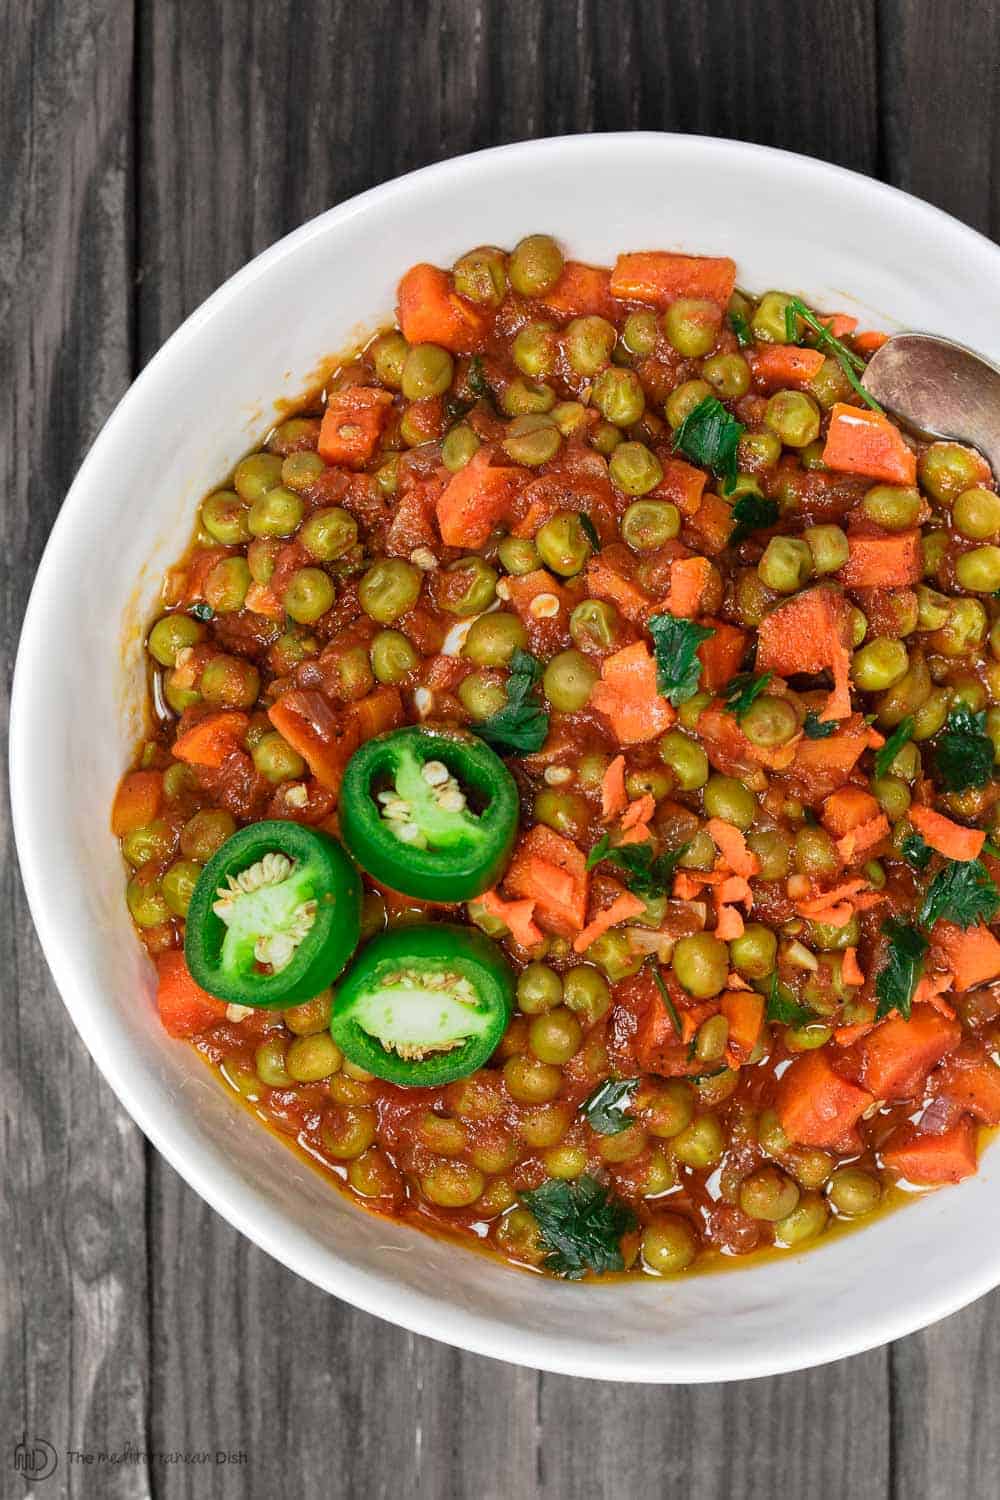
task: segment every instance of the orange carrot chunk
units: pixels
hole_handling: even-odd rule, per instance
[[[493,450],[484,444],[463,468],[453,475],[437,501],[436,513],[441,536],[446,545],[473,549],[484,545],[493,530],[508,518],[511,498],[524,481],[524,472],[516,467],[492,465]]]
[[[198,1034],[226,1016],[227,1005],[199,987],[191,975],[181,950],[170,950],[159,955],[156,960],[158,983],[156,1001],[161,1022],[168,1034],[176,1038],[183,1038]]]
[[[646,908],[642,900],[628,892],[622,892],[609,907],[597,914],[575,938],[573,942],[573,951],[580,953],[612,927],[644,912]]]
[[[872,1094],[850,1082],[835,1071],[822,1049],[802,1054],[793,1061],[778,1083],[776,1105],[781,1125],[790,1139],[799,1144],[823,1147],[834,1146],[848,1134],[862,1114],[874,1101]]]
[[[956,926],[938,921],[933,931],[933,948],[944,955],[946,965],[954,976],[956,993],[966,990],[1000,977],[1000,944],[989,929],[980,924],[965,931]]]
[[[964,1045],[940,1064],[932,1079],[932,1086],[935,1093],[955,1103],[957,1107],[987,1125],[1000,1125],[1000,1068],[988,1055]]]
[[[834,680],[834,689],[820,717],[823,721],[846,718],[851,714],[849,679],[851,628],[851,606],[840,590],[828,585],[821,585],[805,591],[771,610],[760,623],[758,637],[757,671],[773,670],[780,675],[831,670]],[[816,741],[824,746],[828,741]]]
[[[729,990],[721,997],[721,1010],[729,1025],[729,1045],[744,1061],[753,1050],[758,1040],[764,1017],[764,997],[753,990]]]
[[[435,343],[456,353],[469,353],[479,349],[486,324],[484,316],[454,292],[450,277],[441,269],[426,263],[419,263],[408,270],[399,283],[397,313],[399,324],[404,336],[410,344]]]
[[[669,580],[669,593],[663,605],[664,610],[677,617],[690,619],[700,613],[703,596],[712,572],[712,564],[704,557],[696,557],[678,559],[671,564]]]
[[[807,382],[815,377],[823,366],[825,357],[821,351],[792,345],[770,345],[759,350],[751,359],[751,365],[755,378],[767,389],[775,389],[785,386]]]
[[[845,588],[900,587],[918,582],[922,578],[923,568],[919,529],[914,529],[885,536],[879,536],[853,533],[848,534],[849,559],[839,572],[838,577]]]
[[[520,840],[503,882],[505,888],[511,896],[536,901],[535,915],[539,924],[561,936],[574,938],[585,926],[589,879],[584,854],[573,842],[545,826],[537,823]]]
[[[360,469],[372,456],[387,418],[392,399],[391,393],[372,387],[348,387],[333,394],[329,399],[319,432],[318,453],[328,463]]]
[[[934,1185],[957,1182],[975,1173],[977,1164],[975,1126],[969,1118],[963,1116],[952,1128],[941,1134],[922,1133],[909,1121],[892,1133],[883,1149],[884,1165],[915,1185]]]
[[[877,412],[838,402],[833,407],[822,460],[827,468],[859,474],[894,484],[913,485],[916,480],[916,455],[907,445],[899,429],[885,416]]]
[[[321,693],[313,690],[292,690],[279,697],[268,710],[268,716],[273,726],[304,759],[313,775],[328,790],[338,792],[347,761],[361,742],[357,718],[338,719]]]
[[[119,786],[115,796],[111,818],[111,828],[115,836],[120,838],[153,821],[159,813],[163,800],[162,773],[158,771],[135,771],[126,776]]]
[[[611,602],[629,620],[636,624],[642,623],[653,608],[653,600],[647,592],[630,574],[635,561],[625,546],[613,543],[591,558],[587,567],[587,584],[589,595]]]
[[[606,270],[578,262],[568,261],[555,285],[550,291],[540,294],[537,299],[546,309],[560,317],[570,318],[591,315],[614,318],[615,310],[610,291],[610,275]]]
[[[618,257],[611,276],[610,289],[613,296],[622,300],[648,303],[662,309],[679,298],[709,299],[724,309],[730,300],[735,285],[736,263],[728,257],[699,257],[661,251],[624,253]]]
[[[708,477],[705,471],[676,458],[670,458],[663,461],[663,474],[659,483],[651,493],[650,498],[669,500],[675,504],[684,516],[693,516],[700,507]]]
[[[604,774],[601,787],[602,805],[602,816],[606,821],[614,818],[628,806],[628,799],[625,786],[625,760],[623,755],[618,755],[612,760]]]
[[[478,899],[486,912],[506,925],[516,943],[528,949],[543,941],[543,933],[533,920],[535,901],[528,899],[505,901],[495,889],[486,892]]]
[[[864,355],[869,355],[874,353],[888,341],[889,334],[880,330],[864,330],[853,335],[853,343],[857,352]]]
[[[829,795],[824,801],[822,813],[823,826],[832,834],[841,837],[879,815],[879,805],[872,794],[857,786],[847,786]]]
[[[591,706],[607,717],[619,742],[624,745],[644,742],[655,738],[673,723],[676,716],[670,704],[657,692],[656,665],[644,642],[637,642],[604,659],[601,668],[601,679],[593,688],[590,699]]]
[[[915,1009],[909,1021],[895,1016],[879,1023],[864,1041],[860,1081],[877,1099],[909,1099],[920,1093],[929,1072],[942,1058],[955,1049],[961,1039],[961,1027],[957,1021],[949,1020],[928,1008]]]
[[[249,716],[234,710],[222,710],[207,715],[179,736],[171,748],[175,758],[190,764],[213,768],[221,766],[229,754],[238,747],[249,726]]]
[[[977,859],[985,841],[985,832],[967,828],[925,806],[913,805],[908,812],[909,821],[916,827],[930,847],[949,858],[958,861],[969,861]]]
[[[727,684],[738,673],[746,651],[747,637],[746,632],[725,622],[706,616],[701,623],[714,630],[714,635],[701,643],[696,653],[702,664],[701,689],[714,693]]]

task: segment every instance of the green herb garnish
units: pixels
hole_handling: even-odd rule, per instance
[[[945,726],[937,736],[932,755],[932,763],[936,779],[945,790],[956,792],[984,787],[991,778],[994,764],[994,748],[992,740],[985,733],[986,712],[973,713],[964,703],[952,708]]]
[[[578,512],[578,517],[583,531],[594,552],[599,552],[601,549],[601,544],[599,536],[589,515],[584,512]]]
[[[695,1084],[720,1076],[730,1070],[727,1064],[724,1064],[711,1070],[690,1074],[683,1074],[686,1081]]]
[[[777,971],[771,977],[765,1014],[765,1020],[795,1027],[804,1025],[814,1019],[814,1012],[797,1001],[793,993],[779,981]]]
[[[507,702],[503,709],[470,727],[476,734],[496,749],[530,754],[540,749],[548,734],[549,716],[536,700],[535,689],[542,674],[542,665],[529,653],[519,649],[512,654],[510,672],[506,686]]]
[[[678,1040],[682,1038],[682,1029],[680,1019],[675,1005],[668,988],[660,972],[656,958],[651,956],[647,961],[647,965],[653,978]]]
[[[650,616],[646,623],[653,640],[656,660],[658,689],[675,707],[689,700],[697,692],[702,668],[702,664],[697,655],[698,647],[716,633],[713,628],[698,625],[691,620],[665,614]]]
[[[900,848],[900,852],[907,863],[916,870],[923,871],[931,860],[933,852],[920,833],[913,831],[903,838]]]
[[[735,482],[737,474],[737,455],[739,440],[745,430],[744,426],[735,419],[715,396],[710,395],[703,398],[678,427],[674,437],[674,447],[682,452],[695,463],[711,469],[731,485]]]
[[[215,612],[213,607],[206,602],[198,602],[191,605],[188,611],[190,615],[202,621],[207,621],[213,619]]]
[[[779,520],[779,507],[774,500],[749,493],[738,498],[733,506],[732,514],[736,524],[729,537],[727,545],[736,546],[756,531],[773,526]]]
[[[765,690],[774,675],[772,671],[768,671],[759,676],[748,673],[737,674],[720,692],[724,702],[725,711],[734,714],[738,721],[742,719],[754,702]]]
[[[814,740],[827,738],[836,732],[839,726],[837,720],[822,721],[815,710],[808,710],[803,725],[804,734],[806,738]]]
[[[624,883],[631,893],[645,900],[654,898],[667,892],[677,865],[688,848],[688,843],[654,857],[652,842],[648,839],[638,843],[615,845],[611,844],[609,836],[606,832],[590,851],[585,865],[588,870],[604,860],[613,863],[624,872]]]
[[[955,924],[964,930],[981,922],[989,923],[1000,909],[1000,893],[982,862],[978,859],[967,861],[950,861],[932,878],[917,918],[922,925],[931,926],[939,919]]]
[[[786,339],[792,343],[800,343],[796,319],[801,318],[817,335],[817,348],[828,350],[838,362],[848,380],[856,392],[871,409],[884,415],[884,410],[879,404],[865,389],[858,377],[866,368],[865,361],[834,336],[816,315],[797,297],[792,297],[785,308]]]
[[[582,1112],[593,1130],[600,1135],[616,1134],[631,1124],[631,1117],[624,1112],[631,1103],[640,1085],[640,1079],[636,1077],[619,1080],[608,1078],[595,1089],[581,1105]]]
[[[630,1208],[591,1176],[585,1175],[573,1181],[548,1180],[535,1190],[522,1192],[521,1200],[535,1216],[542,1242],[549,1249],[544,1262],[549,1270],[568,1279],[580,1279],[588,1270],[599,1274],[624,1270],[621,1237],[637,1227],[637,1220]]]
[[[470,362],[467,373],[467,383],[469,387],[478,398],[485,399],[492,398],[492,389],[487,379],[481,356],[476,354]]]
[[[754,342],[752,333],[748,321],[740,311],[731,311],[728,316],[729,325],[736,336],[739,347],[744,348],[749,346]]]
[[[903,746],[911,740],[914,726],[914,717],[908,714],[899,724],[880,749],[875,753],[874,762],[876,777],[881,778],[887,775],[893,761]]]
[[[880,1020],[895,1010],[906,1020],[910,1018],[913,995],[919,981],[928,944],[926,938],[913,926],[891,918],[883,924],[882,932],[890,940],[886,963],[876,976],[875,989],[877,1000],[875,1019]]]

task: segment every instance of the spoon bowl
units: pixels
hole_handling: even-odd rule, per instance
[[[1000,474],[1000,369],[962,345],[940,336],[905,332],[889,339],[874,355],[866,367],[862,383],[867,391],[908,430],[923,438],[954,440],[981,451],[995,475]]]

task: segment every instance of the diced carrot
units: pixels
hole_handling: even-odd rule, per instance
[[[245,607],[251,612],[280,623],[285,621],[285,611],[281,600],[266,584],[251,583],[245,598]]]
[[[964,1044],[939,1066],[933,1076],[932,1085],[935,1093],[954,1102],[958,1108],[987,1125],[1000,1125],[1000,1067],[980,1048],[971,1044]]]
[[[290,690],[277,699],[268,710],[268,716],[273,726],[303,758],[320,784],[331,791],[338,792],[347,761],[361,742],[357,718],[338,718],[320,692],[312,690]]]
[[[354,386],[345,388],[331,395],[321,424],[318,442],[318,453],[328,463],[360,469],[372,457],[387,418],[392,399],[391,393],[375,387]]]
[[[783,676],[804,672],[833,671],[834,689],[820,717],[824,721],[847,718],[851,712],[849,678],[851,630],[851,606],[839,589],[828,585],[820,585],[803,592],[771,610],[760,623],[758,634],[757,671],[772,670]],[[829,741],[814,742],[825,746]]]
[[[790,345],[775,344],[760,348],[752,357],[750,363],[755,378],[768,390],[810,381],[820,371],[826,359],[820,350]]]
[[[851,785],[830,794],[824,801],[821,821],[829,832],[840,837],[879,815],[880,809],[874,796],[862,788]]]
[[[405,719],[404,706],[398,689],[388,685],[381,685],[363,698],[347,705],[343,711],[345,726],[352,720],[357,724],[358,743],[363,744],[376,736],[401,725]]]
[[[573,947],[575,952],[582,953],[595,941],[612,927],[644,912],[646,908],[645,903],[638,897],[628,892],[624,892],[614,900],[610,906],[596,915],[586,927],[574,938]]]
[[[114,800],[111,817],[111,828],[114,835],[120,838],[153,821],[159,813],[163,799],[162,773],[158,771],[134,771],[127,775],[119,785]]]
[[[409,269],[399,283],[397,312],[399,324],[404,336],[411,345],[428,342],[437,344],[455,353],[471,353],[480,347],[486,324],[483,314],[459,297],[454,291],[450,277],[442,269],[422,262]]]
[[[700,894],[705,883],[704,876],[684,871],[678,871],[675,876],[672,891],[673,897],[680,901],[690,901],[696,899]]]
[[[746,652],[747,634],[739,628],[717,619],[707,617],[701,622],[714,631],[714,635],[701,643],[696,653],[702,664],[701,688],[707,692],[714,693],[727,684],[738,672]]]
[[[159,955],[156,960],[158,979],[157,1006],[161,1022],[168,1034],[176,1038],[183,1038],[198,1034],[226,1017],[226,1004],[202,989],[191,976],[182,950],[172,949]]]
[[[765,997],[750,989],[733,991],[727,990],[720,1002],[721,1010],[729,1025],[729,1045],[745,1060],[753,1050],[758,1040],[764,1017]]]
[[[838,402],[833,407],[823,454],[823,463],[829,469],[859,474],[893,484],[914,485],[916,478],[916,455],[907,445],[898,428],[885,416],[875,411]]]
[[[172,747],[172,753],[176,759],[199,766],[218,768],[241,741],[249,726],[249,717],[244,713],[233,710],[221,710],[207,715],[177,737]]]
[[[701,257],[661,251],[627,253],[619,255],[611,276],[610,289],[613,296],[621,300],[647,303],[662,309],[679,298],[703,299],[713,301],[721,309],[726,309],[735,285],[736,263],[728,257]]]
[[[941,1014],[952,1019],[955,1014],[954,1008],[942,997],[952,989],[954,982],[953,975],[937,972],[922,974],[913,993],[912,1004],[929,1004]]]
[[[950,924],[938,922],[933,930],[933,948],[943,954],[955,981],[955,988],[958,993],[1000,977],[1000,943],[988,928],[980,924],[965,931]]]
[[[548,600],[555,599],[559,607],[557,613],[568,616],[570,606],[568,595],[560,582],[544,568],[538,568],[527,574],[505,578],[508,600],[521,619],[529,626],[537,619],[532,608],[536,600],[548,595]],[[555,618],[547,614],[538,618]]]
[[[697,533],[704,551],[714,556],[722,552],[728,544],[733,528],[733,516],[732,507],[720,497],[712,493],[705,493],[697,510],[689,519],[689,525]]]
[[[231,554],[228,549],[219,547],[197,549],[192,555],[184,576],[182,595],[183,600],[186,604],[205,599],[205,582],[216,564]]]
[[[625,760],[623,755],[618,755],[612,760],[604,774],[601,787],[602,805],[602,816],[606,821],[614,818],[628,806],[628,799],[625,786]]]
[[[716,908],[716,924],[715,935],[720,941],[729,942],[742,936],[745,930],[744,918],[734,905],[718,902]]]
[[[712,573],[712,564],[705,558],[696,556],[679,559],[671,564],[669,580],[669,593],[662,606],[665,611],[677,617],[691,619],[700,613],[704,594]]]
[[[874,817],[843,835],[836,843],[837,854],[845,865],[850,863],[863,853],[867,853],[889,836],[891,830],[887,815],[878,812]]]
[[[973,1121],[963,1116],[952,1128],[940,1134],[922,1133],[909,1121],[894,1131],[883,1148],[882,1155],[884,1165],[915,1185],[933,1185],[958,1182],[975,1173],[977,1165],[976,1135]]]
[[[503,881],[505,888],[512,896],[536,901],[535,916],[542,926],[562,936],[574,938],[585,925],[589,881],[585,856],[573,842],[543,825],[537,823],[522,837]]]
[[[845,901],[852,904],[861,892],[867,890],[868,882],[862,878],[855,878],[841,883],[834,887],[815,896],[800,900],[796,904],[796,909],[799,914],[814,920],[821,919],[821,915],[832,906]]]
[[[822,1147],[834,1146],[849,1133],[865,1110],[874,1102],[873,1096],[836,1073],[824,1049],[803,1053],[793,1061],[777,1085],[776,1106],[781,1124],[789,1139],[798,1144]]]
[[[868,727],[860,714],[856,714],[842,722],[837,731],[827,738],[817,739],[802,738],[797,744],[790,774],[809,800],[815,801],[847,781],[863,751],[869,747]]]
[[[657,692],[656,665],[645,643],[639,641],[602,660],[601,679],[591,691],[590,705],[607,717],[620,743],[626,745],[648,741],[663,733],[674,722],[676,715],[669,703]]]
[[[887,342],[890,335],[880,330],[866,330],[854,334],[852,340],[854,347],[859,354],[866,355],[873,354]]]
[[[509,518],[511,497],[525,481],[524,471],[513,466],[492,465],[493,449],[486,445],[480,447],[467,464],[452,476],[437,502],[436,513],[442,539],[447,545],[468,548],[478,548],[485,544],[493,530]]]
[[[835,1043],[842,1047],[850,1047],[857,1041],[869,1034],[873,1027],[873,1022],[861,1022],[852,1025],[848,1025],[835,1028],[833,1035]]]
[[[538,295],[535,299],[556,316],[570,318],[591,315],[613,318],[616,312],[610,290],[610,274],[604,269],[573,261],[567,261],[558,281],[550,291]]]
[[[721,704],[715,702],[701,712],[697,725],[697,731],[712,765],[725,774],[739,776],[758,765],[776,770],[786,769],[795,759],[797,740],[789,741],[786,745],[771,749],[753,744],[742,732],[734,715],[724,710]]]
[[[653,599],[632,575],[634,560],[629,549],[614,542],[592,557],[587,566],[587,585],[590,596],[606,600],[614,604],[624,617],[637,624],[642,623],[653,608]]]
[[[648,824],[637,824],[625,830],[618,841],[620,845],[626,845],[646,842],[652,837]]]
[[[745,837],[739,829],[719,818],[713,817],[708,820],[707,831],[717,846],[725,863],[734,874],[744,877],[750,877],[760,872],[760,862],[758,857],[748,849]]]
[[[844,983],[854,986],[862,986],[865,981],[865,976],[860,967],[857,956],[857,947],[849,946],[844,951],[842,960],[841,975]]]
[[[849,558],[837,576],[845,588],[888,587],[900,587],[917,582],[923,577],[923,564],[919,528],[889,535],[879,536],[848,533]]]
[[[506,925],[516,943],[525,948],[530,948],[543,941],[543,933],[533,920],[535,901],[531,899],[505,901],[494,889],[484,893],[478,900],[486,912]]]
[[[686,518],[693,516],[700,507],[708,478],[705,471],[676,458],[669,458],[662,461],[663,476],[651,494],[651,498],[672,501]]]
[[[656,801],[652,794],[647,793],[631,801],[621,819],[620,826],[624,832],[630,831],[641,825],[648,824],[655,811]]]
[[[965,827],[928,807],[915,804],[909,810],[908,819],[919,831],[928,845],[938,852],[955,861],[969,861],[977,859],[982,849],[986,836],[983,831]]]
[[[840,313],[826,315],[820,315],[819,319],[834,338],[842,339],[856,329],[858,320],[852,316]]]
[[[860,1081],[876,1098],[893,1100],[911,1098],[922,1092],[927,1075],[942,1058],[955,1049],[961,1039],[961,1028],[958,1022],[945,1019],[932,1010],[922,1007],[913,1011],[909,1020],[896,1016],[884,1020],[874,1028],[863,1044]]]

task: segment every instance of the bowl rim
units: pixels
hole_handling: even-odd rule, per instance
[[[333,224],[343,224],[365,213],[370,206],[463,175],[471,162],[505,160],[514,168],[522,159],[554,151],[575,156],[653,144],[697,155],[785,160],[837,182],[863,182],[873,197],[915,209],[930,222],[937,221],[956,243],[1000,259],[1000,248],[984,234],[914,195],[853,170],[799,153],[726,138],[674,132],[634,131],[542,137],[464,153],[393,178],[320,213],[269,246],[229,277],[178,326],[125,390],[90,445],[53,524],[35,574],[21,627],[11,692],[9,769],[12,823],[23,885],[45,959],[67,1012],[97,1066],[126,1112],[184,1181],[233,1227],[287,1268],[360,1309],[411,1331],[480,1354],[531,1368],[597,1379],[670,1384],[756,1378],[820,1365],[881,1346],[953,1313],[1000,1283],[1000,1255],[955,1281],[941,1282],[901,1308],[887,1310],[870,1338],[831,1323],[804,1363],[790,1348],[784,1358],[750,1346],[724,1367],[707,1352],[686,1356],[666,1375],[661,1361],[618,1348],[567,1342],[559,1335],[506,1328],[499,1320],[403,1285],[384,1272],[366,1271],[338,1258],[334,1249],[319,1258],[309,1240],[259,1198],[248,1219],[245,1185],[197,1155],[185,1154],[128,1071],[105,1046],[100,1034],[103,999],[78,979],[60,940],[58,912],[46,893],[43,843],[32,837],[34,818],[29,784],[32,663],[44,641],[45,599],[59,579],[63,557],[88,510],[90,476],[131,416],[138,392],[199,335],[203,327],[273,266]]]

